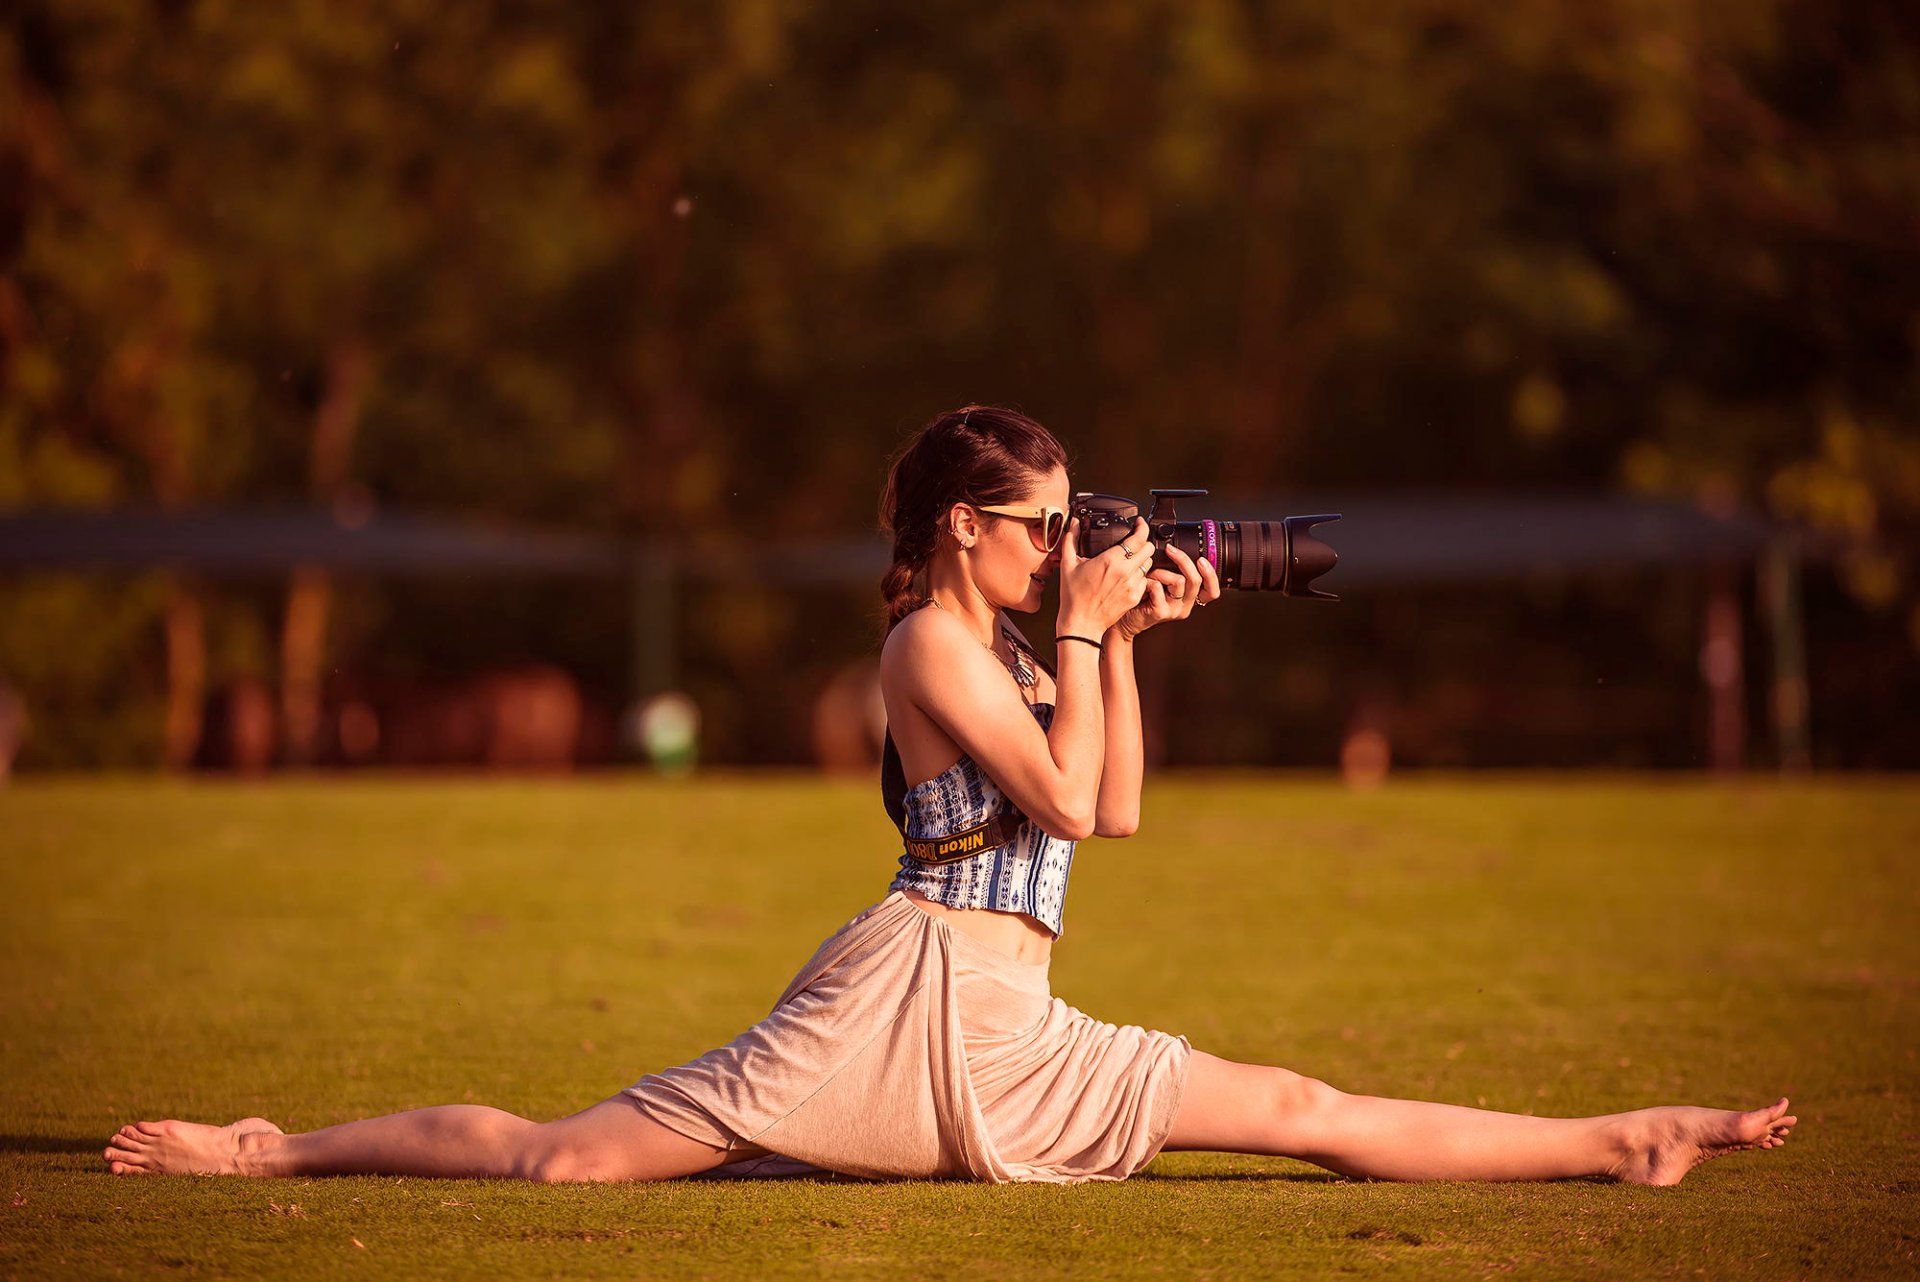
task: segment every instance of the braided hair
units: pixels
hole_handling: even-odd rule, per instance
[[[915,434],[892,459],[880,504],[880,524],[893,538],[892,561],[880,582],[888,632],[925,599],[915,582],[930,563],[944,529],[943,518],[955,503],[991,505],[1013,502],[1067,461],[1064,449],[1048,430],[1029,417],[1009,409],[974,404],[938,415]]]

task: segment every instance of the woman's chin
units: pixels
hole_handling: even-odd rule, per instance
[[[1043,584],[1030,580],[1027,591],[1020,600],[1007,606],[1008,609],[1024,613],[1033,613],[1041,607],[1045,589]]]

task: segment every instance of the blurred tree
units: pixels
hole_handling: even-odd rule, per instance
[[[10,354],[8,410],[3,421],[24,476],[11,485],[24,499],[140,499],[176,510],[220,488],[247,439],[219,439],[246,387],[245,375],[205,339],[216,320],[211,298],[217,277],[189,237],[166,216],[168,119],[134,107],[141,85],[119,79],[139,48],[141,33],[81,4],[59,17],[85,38],[68,43],[58,37],[53,19],[34,9],[21,14],[7,50],[19,130],[10,142],[8,166],[28,194],[7,257]],[[189,762],[197,746],[205,676],[202,604],[198,584],[163,575],[167,702],[161,759],[176,768]]]
[[[348,9],[316,0],[260,8],[221,0],[21,0],[0,28],[0,503],[197,503],[300,498],[355,516],[383,504],[667,535],[714,559],[769,537],[871,530],[884,459],[905,429],[968,398],[1022,404],[1077,446],[1075,482],[1118,491],[1189,482],[1243,495],[1311,485],[1622,486],[1759,507],[1845,532],[1854,595],[1920,623],[1909,551],[1919,510],[1920,18],[1890,0],[1827,9],[1793,0],[1610,0],[1486,10],[1450,0],[1321,7],[1290,0],[1137,0],[1113,6],[751,0],[559,9],[511,0]],[[692,596],[690,679],[709,708],[707,757],[799,751],[762,724],[798,648],[841,656],[872,641],[871,620],[830,603],[730,586]],[[209,667],[253,650],[204,633],[234,626],[202,586],[158,578],[146,617],[87,583],[6,585],[9,620],[74,618],[94,600],[129,653],[145,628],[168,639],[167,758],[185,759]],[[300,572],[278,622],[279,697],[290,759],[311,752],[328,645],[346,645],[326,576]],[[32,710],[53,687],[133,692],[47,623],[0,638]],[[436,653],[435,594],[389,592],[381,654]],[[475,654],[525,644],[508,610],[470,637]],[[1471,666],[1484,639],[1461,632],[1432,662]],[[608,636],[623,604],[590,604],[603,623],[567,635]]]
[[[28,8],[14,32],[29,111],[19,153],[41,188],[7,278],[18,328],[56,334],[59,360],[22,346],[30,382],[8,405],[10,425],[44,454],[53,442],[99,436],[124,478],[113,497],[150,494],[165,506],[238,498],[310,498],[356,520],[384,490],[407,502],[589,513],[611,447],[612,405],[594,404],[586,371],[566,367],[570,326],[549,322],[581,304],[581,281],[611,253],[582,146],[584,99],[566,69],[566,47],[505,12],[450,20],[421,8],[352,16],[320,3],[264,10],[207,3],[157,6],[65,5],[54,16]],[[279,679],[288,758],[306,761],[314,746],[331,585],[322,571],[296,573],[283,616]],[[178,587],[167,608],[170,667],[168,761],[190,759],[205,685],[198,594]],[[354,454],[371,408],[383,428],[368,480],[355,480]],[[390,397],[375,386],[382,362],[402,371]],[[24,483],[41,502],[62,497],[58,484]]]

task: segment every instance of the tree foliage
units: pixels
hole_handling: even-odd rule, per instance
[[[1430,0],[1348,6],[1228,0],[910,6],[782,0],[559,8],[502,0],[464,5],[25,0],[0,27],[0,343],[0,505],[213,504],[351,490],[380,504],[676,535],[697,543],[870,530],[883,459],[905,429],[963,398],[1020,403],[1075,445],[1076,481],[1111,490],[1195,482],[1248,493],[1315,485],[1617,486],[1744,506],[1844,533],[1847,583],[1862,602],[1920,620],[1909,547],[1920,504],[1920,18],[1892,0],[1476,5]],[[0,667],[44,674],[57,639],[10,629]],[[788,639],[793,603],[765,602],[736,663]],[[346,386],[351,420],[327,464],[327,410]]]

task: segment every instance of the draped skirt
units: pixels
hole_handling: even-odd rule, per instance
[[[830,935],[789,983],[770,1015],[728,1043],[680,1066],[647,1075],[626,1090],[658,1123],[715,1148],[763,1150],[703,1174],[727,1176],[832,1172],[872,1179],[933,1178],[1061,1183],[1124,1179],[1148,1164],[1166,1143],[1186,1085],[1192,1050],[1186,1037],[1095,1020],[1050,993],[1047,963],[1023,963],[924,911],[898,890]]]

